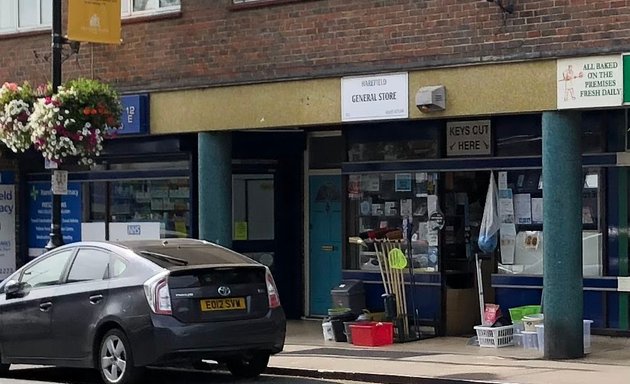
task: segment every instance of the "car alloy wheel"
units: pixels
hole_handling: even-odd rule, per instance
[[[108,384],[129,384],[137,380],[140,372],[139,368],[134,367],[130,347],[126,337],[123,332],[117,329],[112,329],[105,334],[101,342],[99,352],[99,369],[104,382]]]

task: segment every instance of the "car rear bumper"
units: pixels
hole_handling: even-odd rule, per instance
[[[171,316],[151,315],[152,326],[143,328],[129,335],[132,346],[134,361],[137,366],[142,366],[160,364],[166,364],[183,360],[197,360],[201,359],[218,360],[246,352],[265,351],[274,354],[283,350],[286,330],[286,321],[284,313],[280,307],[269,311],[265,317],[254,319],[234,321],[195,323],[183,323]]]

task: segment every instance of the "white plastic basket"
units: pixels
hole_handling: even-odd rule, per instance
[[[476,331],[480,347],[485,347],[496,348],[510,346],[514,344],[513,337],[513,325],[507,325],[509,326],[497,327],[477,326],[473,327]]]

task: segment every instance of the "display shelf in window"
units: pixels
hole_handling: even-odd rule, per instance
[[[402,231],[405,227],[405,223],[410,216],[414,225],[414,251],[413,262],[419,271],[437,271],[437,244],[439,236],[432,236],[435,249],[431,255],[428,248],[427,231],[419,231],[419,228],[427,228],[429,199],[437,205],[437,174],[407,172],[395,173],[348,175],[348,202],[346,211],[348,216],[346,232],[351,236],[356,236],[367,233],[374,233],[396,229]],[[349,246],[344,262],[344,269],[378,270],[378,265],[370,253],[374,249],[359,249],[354,246]],[[423,242],[427,245],[422,253],[414,252]],[[430,266],[430,259],[435,261],[434,266]]]
[[[413,271],[421,273],[426,272],[439,272],[438,261],[438,252],[437,247],[429,247],[426,241],[412,241],[412,257],[409,258],[408,253],[407,242],[402,240],[401,248],[407,257],[408,262],[412,262]],[[367,248],[361,250],[359,254],[360,256],[360,269],[364,271],[380,271],[379,259],[375,250],[374,249],[374,241],[367,240],[366,243]],[[407,272],[408,268],[404,271]]]

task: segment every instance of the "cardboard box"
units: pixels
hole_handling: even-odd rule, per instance
[[[446,288],[446,328],[445,332],[447,336],[475,335],[475,331],[474,326],[481,324],[479,309],[479,301],[477,289],[473,288],[460,289]]]

